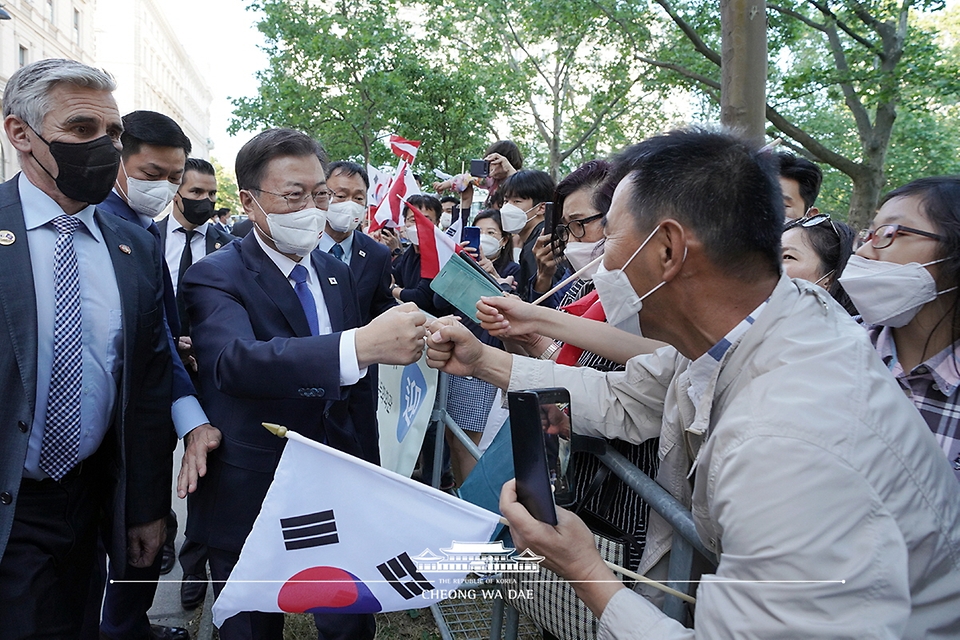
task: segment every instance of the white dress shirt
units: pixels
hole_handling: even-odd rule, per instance
[[[178,285],[180,263],[185,244],[186,234],[180,230],[184,226],[171,214],[168,218],[165,242],[165,259],[167,263],[173,285],[174,295],[178,293],[177,289]],[[209,223],[205,222],[194,229],[195,233],[191,239],[192,260],[191,265],[206,256],[205,237]]]
[[[296,264],[302,264],[308,273],[306,283],[316,303],[318,320],[318,334],[323,335],[332,333],[332,326],[317,273],[309,256],[298,263],[266,245],[260,235],[255,233],[256,238],[264,252],[280,270],[287,279],[292,289],[296,283],[289,277]],[[349,329],[342,332],[339,345],[340,375],[340,386],[349,386],[357,383],[367,372],[367,368],[359,369],[355,343],[355,335],[356,329]]]

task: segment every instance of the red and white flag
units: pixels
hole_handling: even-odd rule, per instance
[[[408,208],[413,212],[416,224],[421,264],[421,278],[433,279],[453,255],[463,249],[453,239],[442,231],[416,207],[408,202],[404,201]]]
[[[412,164],[414,161],[420,145],[421,141],[408,140],[394,134],[389,138],[391,151],[400,158]]]
[[[401,160],[396,173],[392,179],[385,195],[376,210],[371,221],[369,232],[376,231],[384,227],[393,227],[404,226],[401,218],[402,208],[402,200],[421,193],[409,165],[406,160]]]

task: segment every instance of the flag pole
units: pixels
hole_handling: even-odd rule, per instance
[[[538,305],[558,291],[576,279],[582,274],[592,267],[598,265],[603,258],[602,254],[574,273],[566,278],[536,300],[531,304]]]

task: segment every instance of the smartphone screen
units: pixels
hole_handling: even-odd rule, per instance
[[[481,252],[480,247],[480,239],[481,231],[479,227],[473,226],[465,226],[462,231],[462,241],[469,243],[469,247],[477,252],[477,256],[480,256]]]
[[[568,506],[574,502],[575,496],[572,483],[571,450],[570,435],[571,431],[569,395],[566,389],[552,388],[508,393],[515,472],[519,502],[537,519],[551,525],[557,524],[555,505]]]

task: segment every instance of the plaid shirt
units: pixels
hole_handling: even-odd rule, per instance
[[[960,482],[960,394],[957,389],[960,384],[960,342],[954,343],[916,367],[910,373],[905,373],[898,359],[891,329],[887,327],[873,326],[867,330],[879,354],[902,388],[918,409],[937,439]]]

